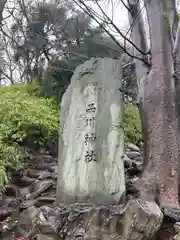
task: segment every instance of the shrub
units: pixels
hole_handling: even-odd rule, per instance
[[[123,109],[123,124],[125,143],[126,143],[130,142],[135,144],[139,143],[137,142],[142,139],[141,126],[140,118],[138,108],[134,105],[131,103],[126,103],[128,104],[124,104]]]
[[[41,98],[36,96],[37,92],[37,88],[35,84],[23,85],[19,84],[6,87],[0,87],[0,169],[6,169],[17,170],[23,167],[23,164],[29,155],[26,149],[30,149],[34,151],[38,151],[42,148],[47,150],[54,146],[55,147],[54,143],[57,143],[58,133],[58,111],[56,103],[50,99]]]

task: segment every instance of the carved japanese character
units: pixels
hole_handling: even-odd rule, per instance
[[[95,121],[95,117],[91,117],[93,118],[87,118],[86,121],[86,126],[90,125],[88,126],[94,126]]]
[[[85,136],[85,140],[84,141],[85,145],[87,145],[89,141],[89,135],[87,133]]]
[[[85,135],[85,139],[84,142],[86,146],[88,143],[93,143],[95,141],[96,137],[94,133],[89,133],[91,134],[87,134]]]
[[[89,136],[89,140],[91,141],[92,144],[96,139],[95,133],[91,133],[90,138]]]
[[[85,158],[85,160],[86,162],[97,161],[96,159],[96,155],[94,151],[92,150],[90,151],[86,151]]]
[[[88,108],[86,110],[87,113],[92,113],[96,111],[96,106],[95,108],[94,103],[90,104],[88,104]]]

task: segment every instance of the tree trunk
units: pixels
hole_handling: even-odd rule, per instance
[[[178,153],[178,124],[175,103],[175,92],[172,74],[172,51],[170,27],[166,17],[166,6],[160,1],[152,0],[147,3],[146,7],[150,29],[151,45],[152,63],[151,70],[147,78],[147,81],[144,87],[143,107],[142,116],[146,118],[148,131],[147,136],[148,151],[146,155],[147,165],[145,168],[141,178],[136,185],[140,191],[142,197],[148,200],[156,201],[160,207],[179,207],[178,197],[179,185],[179,174],[178,170],[179,166]]]
[[[162,207],[172,206],[173,207],[179,207],[178,199],[179,177],[178,169],[179,167],[178,154],[177,133],[178,127],[175,109],[175,106],[173,106],[170,94],[171,92],[163,88],[163,86],[157,86],[155,79],[159,79],[160,80],[159,84],[162,84],[160,82],[165,80],[166,76],[162,76],[162,71],[153,72],[153,69],[151,73],[148,77],[148,84],[145,89],[149,90],[146,95],[143,102],[143,115],[147,112],[148,132],[148,137],[147,141],[148,147],[148,151],[145,156],[147,157],[147,164],[145,168],[141,179],[137,184],[138,188],[141,190],[141,194],[148,200],[154,200]]]

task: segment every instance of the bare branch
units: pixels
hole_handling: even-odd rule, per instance
[[[125,8],[129,11],[130,11],[129,7],[127,7],[129,6],[124,3],[124,0],[121,0],[121,2]]]
[[[98,0],[95,0],[96,3],[99,8],[103,14],[114,28],[120,35],[121,37],[131,45],[138,51],[143,55],[145,55],[149,54],[149,52],[145,52],[140,48],[133,42],[123,34],[120,30],[108,16],[102,8],[99,3]],[[78,0],[80,1],[82,0]]]
[[[144,58],[138,57],[140,56],[135,56],[128,51],[125,46],[122,46],[116,39],[113,34],[112,35],[100,21],[99,23],[99,21],[91,12],[91,8],[90,8],[81,0],[73,0],[73,2],[87,14],[94,20],[95,20],[102,29],[107,33],[120,49],[122,49],[125,53],[131,57],[139,60],[144,62],[145,65],[149,66],[149,62],[147,61],[147,57],[146,59]],[[83,4],[84,8],[82,6]]]

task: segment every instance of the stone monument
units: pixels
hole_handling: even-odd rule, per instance
[[[59,159],[58,174],[57,197],[57,203],[63,202],[68,203],[80,202],[107,203],[117,203],[125,190],[125,182],[123,160],[124,149],[123,132],[121,128],[122,106],[122,96],[119,90],[122,84],[121,75],[121,60],[115,60],[107,58],[97,59],[93,59],[87,61],[76,69],[69,86],[62,98],[60,116]]]

